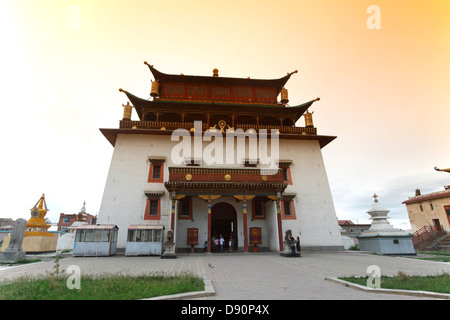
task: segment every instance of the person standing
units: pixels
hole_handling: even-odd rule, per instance
[[[217,236],[213,235],[211,241],[211,251],[214,252],[215,252],[215,247],[216,237]]]
[[[290,239],[290,244],[292,253],[292,257],[296,258],[294,257],[296,256],[295,249],[296,249],[295,246],[296,244],[295,239],[291,234],[289,241]]]
[[[231,237],[229,240],[229,252],[231,253],[233,249],[232,246],[233,248],[233,240]]]
[[[298,253],[300,257],[302,256],[301,251],[300,241],[299,236],[297,236],[296,241],[296,248]]]
[[[215,251],[216,253],[219,249],[219,240],[215,235],[215,241],[214,239],[215,243]]]
[[[220,236],[220,240],[219,238],[220,246],[220,251],[222,254],[223,250],[224,243],[224,239],[221,233]]]

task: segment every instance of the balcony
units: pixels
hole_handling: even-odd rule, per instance
[[[190,131],[194,126],[194,122],[178,122],[156,121],[143,121],[121,120],[120,123],[120,129],[129,129],[133,128],[140,129],[168,130],[185,129]],[[273,130],[278,130],[282,134],[316,135],[317,135],[317,128],[313,127],[297,127],[287,126],[267,125],[235,124],[234,130],[241,129],[245,132],[250,129],[253,129],[257,131],[266,129],[268,134]],[[202,123],[202,131],[210,130],[210,126],[206,123]],[[221,130],[216,128],[215,130]]]
[[[240,168],[203,168],[181,167],[169,167],[169,181],[165,183],[165,187],[170,192],[175,192],[179,194],[243,194],[264,195],[282,193],[287,186],[284,182],[282,170],[278,170],[275,174],[265,175],[258,169]]]
[[[274,174],[264,175],[264,172],[259,169],[253,168],[206,168],[184,167],[169,167],[169,181],[180,181],[203,182],[234,182],[275,183],[283,183],[283,169],[278,169]]]

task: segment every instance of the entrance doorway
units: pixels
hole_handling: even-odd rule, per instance
[[[228,241],[233,238],[233,250],[238,249],[237,228],[237,214],[235,208],[231,205],[225,202],[221,202],[212,206],[211,211],[211,237],[220,237],[221,234],[225,240],[224,247],[229,251]],[[219,252],[220,248],[217,248],[213,251],[213,247],[210,249],[214,252]]]

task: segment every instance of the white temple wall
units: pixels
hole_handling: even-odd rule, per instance
[[[172,142],[170,135],[128,135],[118,134],[105,187],[103,198],[98,217],[98,223],[116,224],[119,228],[118,247],[122,248],[126,246],[127,228],[130,224],[164,224],[166,231],[170,229],[171,201],[163,183],[147,183],[150,165],[148,157],[165,157],[163,177],[166,182],[169,177],[168,167],[175,166],[171,158],[172,149],[178,142]],[[305,140],[288,139],[280,141],[280,160],[292,160],[291,173],[293,184],[288,186],[284,192],[298,194],[294,198],[296,220],[282,220],[283,239],[286,230],[291,228],[294,236],[300,235],[302,246],[322,249],[343,247],[328,181],[319,144],[316,140]],[[199,243],[198,247],[202,248],[207,236],[207,202],[195,196],[193,201],[194,221],[176,219],[176,233],[177,247],[186,247],[186,230],[190,227],[199,228]],[[262,246],[275,251],[279,251],[277,220],[275,202],[270,201],[266,203],[266,220],[251,220],[251,201],[247,201],[247,227],[262,227]],[[143,191],[165,191],[161,201],[161,221],[144,220],[144,214],[147,198]],[[238,246],[243,247],[242,203],[229,196],[225,196],[213,201],[212,205],[223,201],[231,204],[237,210]],[[203,166],[207,167],[244,167],[241,165],[224,164]],[[209,143],[203,141],[203,150]]]

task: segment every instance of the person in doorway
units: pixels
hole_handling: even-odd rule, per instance
[[[223,250],[224,243],[224,239],[221,233],[220,236],[220,241],[219,239],[220,245],[220,251],[222,254]]]
[[[301,251],[300,241],[299,236],[297,236],[296,241],[296,248],[298,253],[300,257],[302,256]]]
[[[228,243],[229,247],[229,252],[231,253],[233,249],[233,240],[234,239],[230,238]]]
[[[290,244],[292,253],[292,257],[296,258],[295,257],[296,255],[295,251],[296,247],[295,249],[296,243],[295,239],[291,234],[289,241],[290,239]]]
[[[215,247],[215,251],[216,253],[219,249],[219,241],[218,237],[215,236],[215,241],[214,239]]]
[[[214,252],[215,252],[215,243],[216,237],[214,234],[211,240],[211,251]]]
[[[205,241],[204,246],[204,253],[207,253],[207,250],[208,246],[207,241]]]

